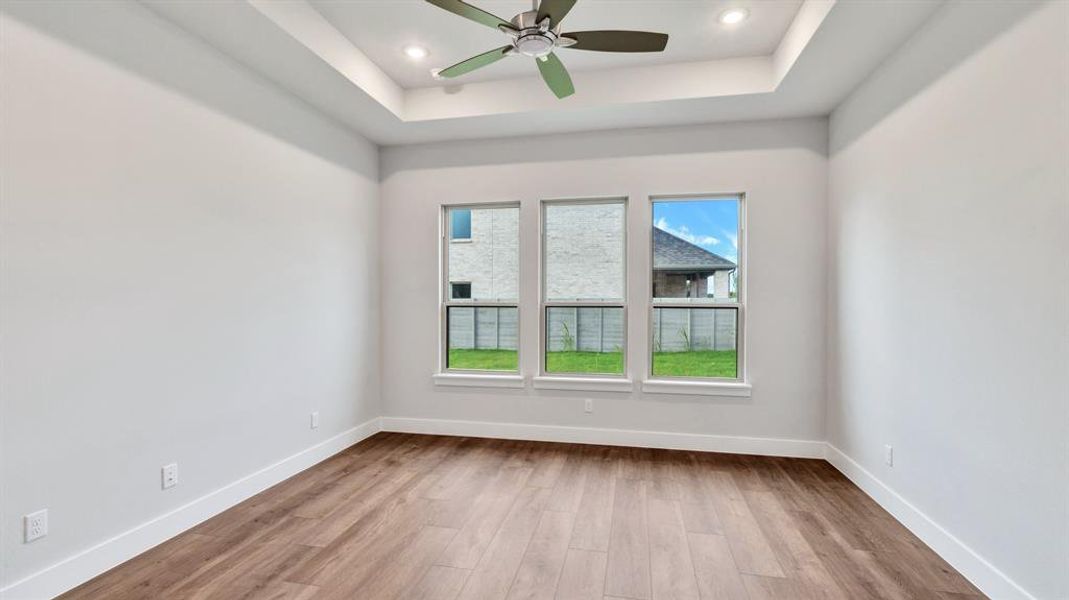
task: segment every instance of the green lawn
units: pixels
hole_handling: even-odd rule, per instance
[[[513,350],[461,349],[450,349],[448,357],[448,367],[452,369],[481,370],[518,371],[517,351]]]
[[[737,355],[735,351],[655,352],[653,359],[653,375],[658,376],[736,378]],[[547,356],[547,373],[577,373],[622,374],[623,369],[621,352],[549,352]],[[447,366],[454,369],[479,370],[514,371],[518,370],[516,350],[486,350],[450,349]]]
[[[653,375],[658,376],[736,378],[737,359],[736,350],[729,351],[702,351],[654,353],[653,362]]]
[[[581,373],[604,374],[623,374],[623,365],[622,352],[596,352],[562,351],[560,352],[548,352],[546,356],[546,373]]]

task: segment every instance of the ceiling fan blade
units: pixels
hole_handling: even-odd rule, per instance
[[[569,74],[561,61],[552,52],[545,57],[546,60],[536,59],[539,70],[544,80],[548,86],[558,98],[562,98],[572,95],[575,90]]]
[[[572,8],[577,0],[541,0],[538,9],[536,22],[540,23],[544,18],[549,17],[551,22],[550,28],[554,28],[559,24]]]
[[[496,29],[503,25],[510,28],[512,27],[510,23],[490,13],[460,0],[425,0],[429,3],[445,10],[474,21]]]
[[[634,31],[605,30],[601,31],[570,32],[562,34],[562,38],[569,38],[576,40],[575,44],[564,46],[571,49],[612,52],[659,52],[665,49],[669,37],[667,34],[650,32]]]
[[[456,77],[470,72],[493,63],[507,56],[513,46],[504,46],[499,48],[483,53],[460,62],[440,71],[437,76],[448,78]]]

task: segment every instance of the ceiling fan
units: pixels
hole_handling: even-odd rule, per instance
[[[574,94],[574,87],[566,68],[553,52],[557,48],[609,52],[662,52],[667,44],[668,34],[639,31],[607,30],[561,33],[560,24],[577,0],[533,0],[533,10],[518,14],[508,21],[460,0],[425,0],[431,4],[468,19],[499,30],[513,38],[509,44],[470,58],[439,71],[437,77],[454,78],[491,64],[508,56],[521,55],[534,57],[544,81],[559,99]]]

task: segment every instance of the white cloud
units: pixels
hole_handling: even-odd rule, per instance
[[[657,228],[691,243],[701,246],[711,246],[720,244],[721,240],[715,237],[707,235],[697,235],[691,232],[686,225],[682,225],[677,228],[673,228],[663,216],[654,224]]]
[[[739,249],[738,248],[738,237],[736,233],[730,232],[724,229],[723,232],[730,242],[735,250]]]

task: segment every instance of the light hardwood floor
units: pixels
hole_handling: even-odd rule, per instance
[[[824,461],[659,450],[381,433],[258,495],[62,596],[67,599],[199,598],[240,599],[522,599],[802,599],[929,598],[947,600],[983,597],[972,585]]]

